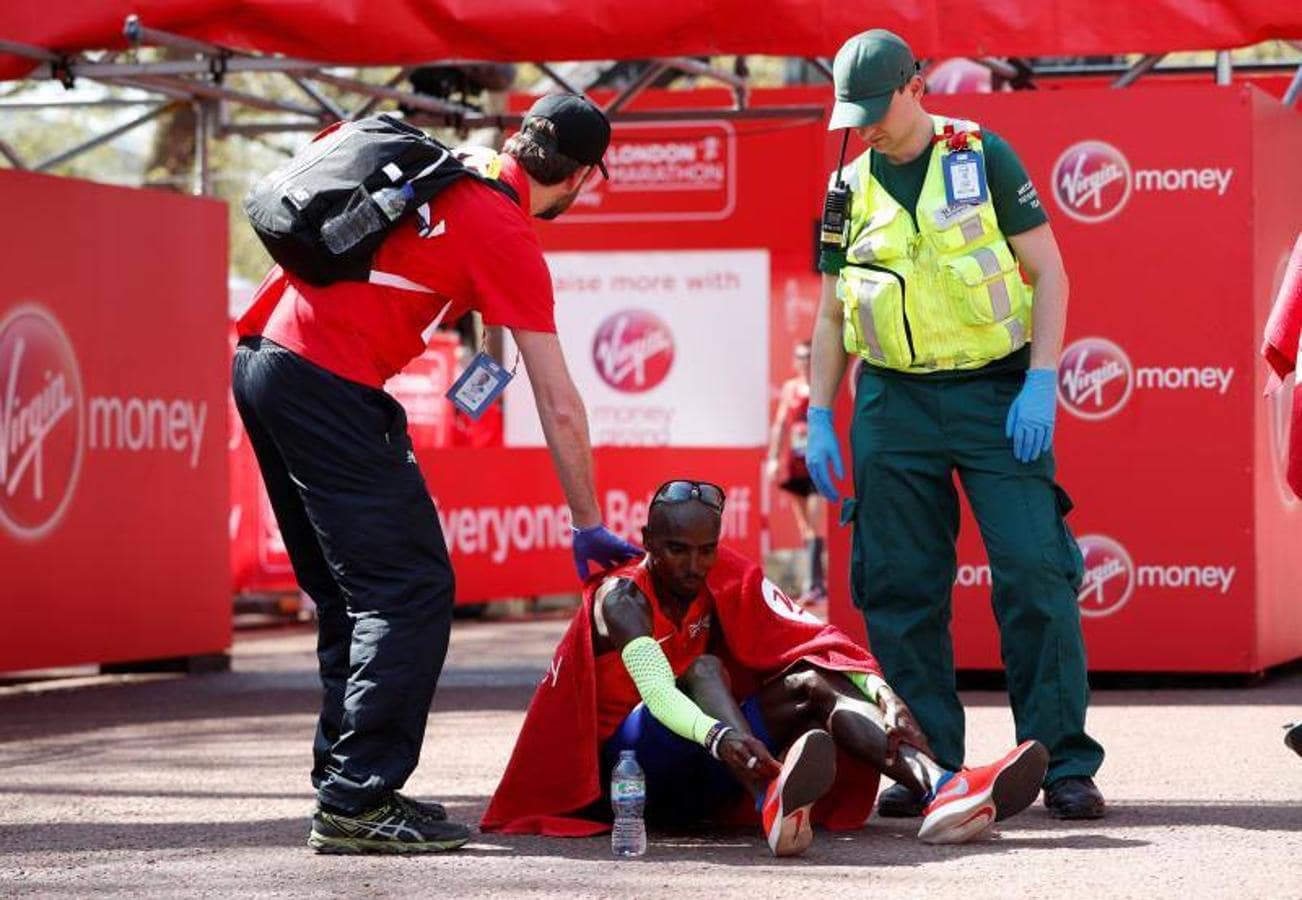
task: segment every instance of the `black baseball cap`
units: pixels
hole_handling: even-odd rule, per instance
[[[524,126],[536,118],[548,120],[555,126],[558,152],[582,164],[597,166],[605,179],[610,177],[602,159],[610,141],[611,127],[603,111],[585,96],[569,93],[554,93],[543,97],[532,106],[523,119]]]

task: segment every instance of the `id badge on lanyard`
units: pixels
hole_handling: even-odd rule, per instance
[[[948,205],[987,202],[988,192],[984,162],[980,151],[970,149],[951,152],[945,156],[942,162],[943,177]]]
[[[473,358],[465,370],[449,389],[446,395],[457,408],[476,421],[492,405],[513,378],[513,371],[508,371],[489,354],[480,349]]]

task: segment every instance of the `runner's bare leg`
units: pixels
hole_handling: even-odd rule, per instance
[[[884,765],[888,746],[883,714],[877,706],[866,699],[856,686],[843,675],[806,664],[800,664],[767,684],[758,693],[760,708],[771,736],[781,747],[809,728],[826,728],[843,750],[873,766],[896,782],[904,784],[920,795],[926,795],[945,770],[940,765],[917,749],[907,745],[902,745],[892,766]]]

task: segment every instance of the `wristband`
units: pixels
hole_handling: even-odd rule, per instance
[[[872,673],[854,672],[845,672],[846,677],[852,682],[869,701],[875,704],[879,702],[881,688],[889,686],[880,676]]]
[[[724,737],[730,732],[734,730],[732,727],[722,722],[716,722],[707,733],[703,744],[714,759],[720,759],[718,749]]]

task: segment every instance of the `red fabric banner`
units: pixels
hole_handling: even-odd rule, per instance
[[[474,0],[338,0],[309,4],[295,0],[61,0],[57,16],[41,3],[10,3],[0,10],[0,37],[63,52],[124,46],[123,24],[127,14],[138,14],[143,24],[232,48],[350,64],[413,64],[436,59],[517,60],[566,60],[740,54],[831,56],[848,36],[872,27],[890,28],[908,39],[919,57],[1008,55],[1019,56],[1067,56],[1232,48],[1275,38],[1302,38],[1302,6],[1269,0],[1047,0],[1043,2],[940,0],[926,4],[884,0],[867,12],[863,6],[830,0],[773,0],[759,16],[747,0],[700,0],[670,4],[635,4],[613,0],[578,3],[543,3],[515,0],[485,3]],[[15,77],[32,68],[30,61],[0,55],[0,77]]]

